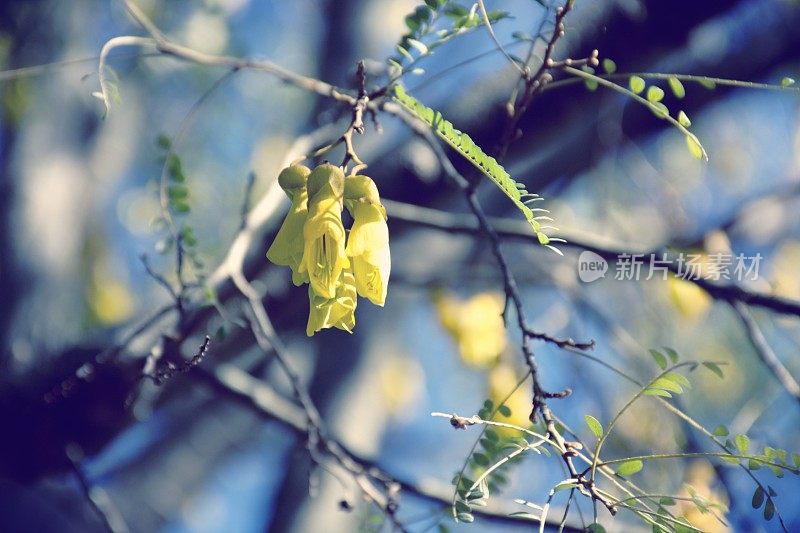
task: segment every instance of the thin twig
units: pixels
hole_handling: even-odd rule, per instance
[[[732,302],[731,305],[745,327],[746,333],[759,358],[773,375],[787,393],[800,403],[800,385],[783,364],[772,349],[762,331],[747,307],[743,302]]]

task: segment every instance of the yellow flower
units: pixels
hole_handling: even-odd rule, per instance
[[[298,271],[308,275],[311,288],[316,295],[326,299],[336,298],[336,286],[343,271],[350,264],[345,252],[345,243],[346,235],[341,219],[343,204],[344,174],[340,168],[330,164],[324,164],[317,167],[308,177],[308,214],[303,228],[304,250]]]
[[[310,309],[306,332],[309,337],[314,335],[318,330],[334,327],[351,333],[355,325],[355,318],[354,313],[357,302],[357,298],[353,273],[347,269],[342,272],[336,288],[335,297],[330,299],[325,298],[315,293],[313,287],[309,286]]]
[[[441,323],[457,344],[461,358],[467,365],[485,368],[493,365],[507,346],[507,336],[502,317],[504,302],[502,295],[495,292],[480,292],[463,303],[448,293],[435,292],[432,297]]]
[[[271,262],[277,265],[289,266],[292,271],[292,279],[294,284],[298,286],[308,281],[308,274],[299,272],[299,267],[303,254],[303,228],[307,215],[307,180],[311,170],[303,165],[292,165],[281,172],[278,178],[278,182],[292,202],[291,207],[266,255]]]
[[[373,180],[365,176],[352,176],[345,179],[345,203],[354,220],[347,243],[346,250],[347,256],[352,257],[356,288],[359,295],[368,298],[374,305],[383,306],[386,299],[391,266],[388,228],[386,222],[386,213]]]

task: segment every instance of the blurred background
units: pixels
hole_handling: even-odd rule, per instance
[[[54,406],[40,400],[90,359],[116,343],[169,301],[169,295],[147,274],[139,256],[146,253],[153,268],[172,281],[175,254],[165,253],[157,186],[164,155],[158,136],[168,136],[183,165],[192,212],[181,216],[197,238],[191,270],[200,282],[222,261],[241,224],[242,204],[254,205],[272,186],[295,139],[335,121],[326,143],[346,128],[350,110],[257,71],[226,72],[128,48],[117,49],[110,58],[121,97],[105,119],[98,98],[97,54],[114,35],[144,35],[119,2],[37,0],[0,5],[0,194],[0,377],[3,438],[0,479],[0,531],[103,531],[63,450],[74,450],[97,499],[113,504],[115,528],[132,531],[349,531],[379,527],[371,507],[356,498],[353,512],[338,508],[347,492],[334,477],[312,469],[303,439],[284,424],[264,418],[212,387],[198,368],[160,385],[136,380],[149,345],[177,327],[168,320],[120,354],[118,364],[100,368]],[[762,256],[757,279],[741,283],[749,289],[800,300],[800,97],[790,93],[717,87],[713,91],[687,82],[683,101],[667,93],[666,104],[685,110],[710,156],[707,164],[690,157],[681,134],[619,94],[572,84],[544,92],[520,122],[524,132],[503,161],[513,177],[544,197],[562,236],[622,250],[647,250],[667,246],[693,253],[731,252]],[[474,415],[486,398],[503,399],[524,371],[517,330],[501,335],[491,322],[502,307],[502,283],[487,242],[389,219],[394,270],[385,309],[361,303],[353,336],[334,329],[306,338],[307,289],[292,287],[288,271],[262,259],[283,211],[267,223],[247,270],[334,436],[394,476],[450,498],[452,477],[470,453],[477,431],[456,432],[432,410]],[[505,245],[535,329],[579,340],[596,339],[594,355],[645,381],[656,371],[647,349],[669,345],[687,359],[727,361],[724,381],[700,371],[679,404],[709,428],[724,424],[754,441],[798,452],[800,406],[761,364],[731,306],[680,280],[619,281],[611,274],[588,285],[578,280],[576,248],[563,247],[564,257],[526,242]],[[623,72],[676,72],[773,83],[800,75],[800,4],[782,0],[709,1],[577,1],[556,57],[583,57],[596,48]],[[135,1],[175,41],[208,53],[267,58],[291,70],[354,90],[355,63],[368,58],[368,88],[381,82],[381,67],[407,29],[403,18],[418,5],[412,0]],[[503,132],[505,103],[518,76],[481,29],[444,45],[419,64],[426,72],[406,79],[407,89],[491,151]],[[382,134],[370,124],[355,145],[384,198],[468,215],[468,205],[443,175],[432,149],[394,118],[381,115]],[[607,422],[637,389],[592,362],[547,345],[535,345],[547,389],[573,388],[572,398],[553,403],[556,414],[585,437],[584,413]],[[202,370],[227,364],[246,371],[290,399],[287,379],[240,325],[241,303],[223,291],[217,297],[229,316],[209,310],[192,325],[183,352],[190,356],[208,333],[214,340]],[[749,506],[753,483],[738,469],[723,469],[724,484],[707,461],[652,462],[637,478],[641,485],[679,492],[684,482],[730,505],[730,531],[778,530]],[[710,448],[667,413],[643,402],[634,407],[604,452],[608,456]],[[499,497],[541,502],[563,474],[553,461],[533,455],[510,469]],[[753,315],[790,374],[800,377],[800,319],[754,308]],[[487,7],[512,13],[495,28],[501,42],[514,43],[513,32],[536,33],[546,12],[539,2],[488,0]],[[441,504],[403,491],[398,516],[413,531],[426,531],[446,516]],[[800,509],[791,502],[800,485],[794,475],[781,480],[759,473],[779,492],[776,501],[790,529],[800,528]],[[493,185],[483,182],[479,193],[490,215],[520,218]],[[453,530],[515,531],[531,526],[478,515],[476,524],[449,525]],[[640,527],[628,516],[605,521],[610,531]],[[698,514],[698,528],[727,530]],[[467,165],[451,152],[456,167],[467,173]],[[526,43],[510,48],[523,56]],[[203,307],[202,289],[193,302]]]

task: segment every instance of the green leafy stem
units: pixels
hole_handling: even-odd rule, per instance
[[[539,195],[528,192],[523,184],[516,182],[500,164],[492,157],[488,155],[465,133],[455,128],[452,123],[445,119],[441,113],[426,106],[407,93],[399,83],[394,90],[394,97],[406,110],[430,126],[437,135],[493,182],[514,204],[523,214],[535,232],[540,243],[559,253],[557,249],[550,245],[551,242],[566,242],[562,239],[549,237],[542,231],[547,228],[556,229],[549,226],[541,226],[540,221],[553,219],[545,215],[539,215],[535,213],[547,213],[547,209],[531,208],[526,204],[543,200]]]

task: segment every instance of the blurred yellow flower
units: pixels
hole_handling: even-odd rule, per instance
[[[386,298],[391,265],[388,228],[386,222],[386,213],[373,180],[365,176],[352,176],[345,179],[345,203],[354,220],[347,242],[346,255],[352,259],[356,286],[359,295],[368,298],[374,305],[383,306]]]
[[[309,287],[310,309],[306,332],[309,337],[320,330],[334,327],[351,333],[355,325],[355,318],[354,314],[357,302],[357,298],[353,273],[348,269],[343,271],[337,284],[334,298],[329,299],[316,294],[312,286]]]
[[[298,286],[309,281],[307,272],[300,272],[299,267],[304,253],[303,238],[303,230],[308,211],[307,206],[307,180],[311,170],[303,165],[293,165],[283,170],[279,175],[278,182],[292,202],[291,207],[266,255],[271,262],[277,265],[289,266],[292,271],[292,279],[294,284]]]
[[[505,302],[501,294],[494,292],[481,292],[463,302],[449,294],[438,292],[433,295],[434,303],[441,323],[457,344],[461,359],[467,364],[478,367],[489,367],[493,365],[507,346],[507,336],[502,317]]]
[[[513,390],[521,378],[511,365],[500,363],[489,372],[489,398],[495,406],[499,406],[510,392],[511,396],[503,404],[511,410],[510,416],[506,417],[499,412],[495,414],[493,420],[525,428],[528,428],[531,424],[529,417],[532,407],[532,392],[528,383],[523,383],[518,389]],[[497,427],[493,429],[504,437],[515,437],[524,436],[522,432],[513,429]]]
[[[343,202],[344,175],[340,168],[330,164],[323,164],[314,169],[308,179],[308,214],[303,228],[304,252],[298,271],[308,274],[311,287],[315,294],[325,299],[332,299],[336,297],[336,287],[343,271],[350,264],[345,252],[345,232],[341,218]]]
[[[669,297],[672,302],[680,314],[685,318],[691,321],[697,321],[706,315],[710,309],[713,302],[710,296],[702,289],[693,283],[689,281],[672,276],[667,279],[667,288]]]

